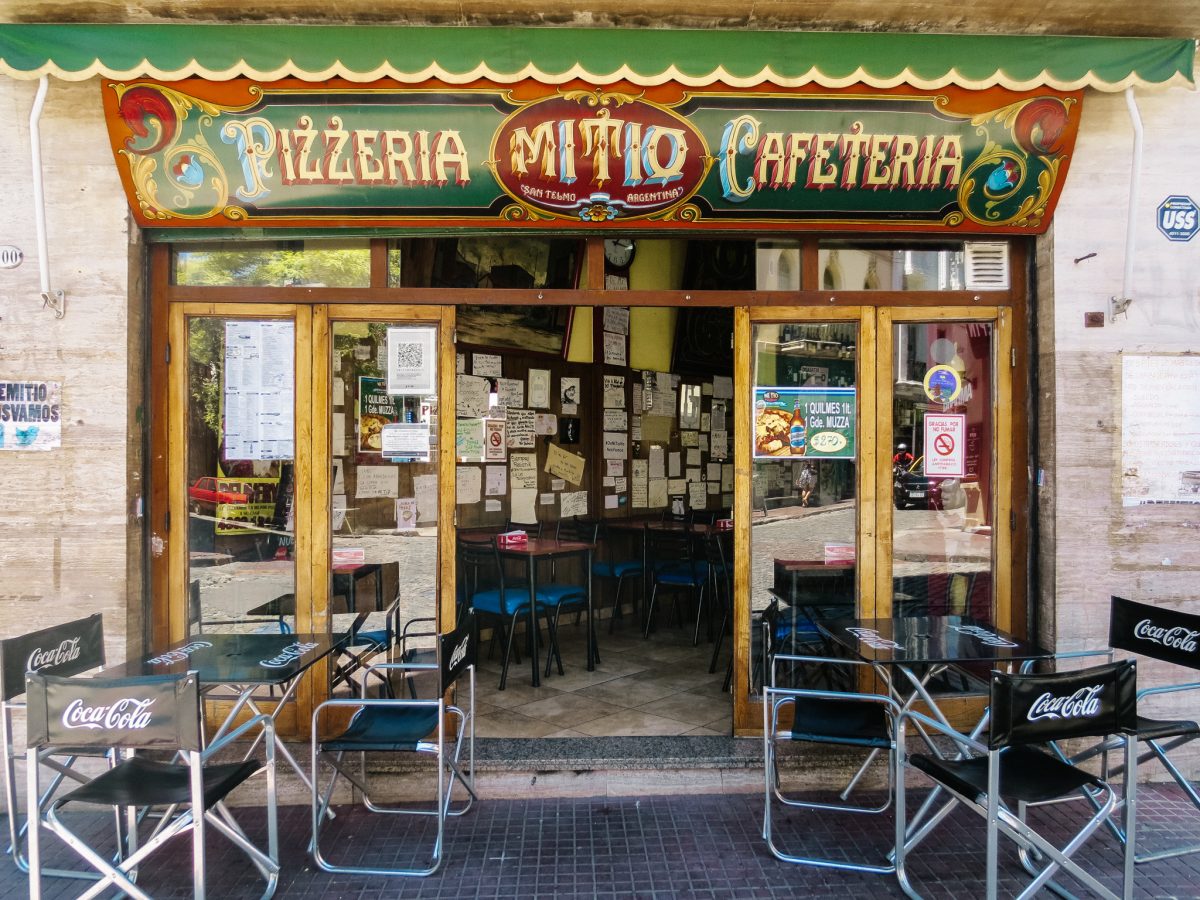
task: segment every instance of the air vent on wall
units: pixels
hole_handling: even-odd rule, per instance
[[[1010,287],[1009,272],[1008,245],[1003,242],[991,242],[969,241],[965,243],[966,279],[966,289],[971,290],[1005,290]]]

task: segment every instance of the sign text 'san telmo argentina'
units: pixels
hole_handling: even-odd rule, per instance
[[[515,91],[407,91],[392,85],[359,90],[275,88],[236,81],[225,85],[197,82],[168,86],[147,82],[105,86],[108,120],[122,176],[138,219],[149,225],[291,225],[336,221],[364,223],[493,225],[517,228],[567,221],[591,227],[728,227],[731,222],[791,229],[840,227],[865,229],[882,222],[918,230],[1016,233],[1042,230],[1057,196],[1078,123],[1077,96],[948,91],[926,96],[869,91],[791,94],[692,93],[671,104],[620,92],[574,89],[520,101]]]

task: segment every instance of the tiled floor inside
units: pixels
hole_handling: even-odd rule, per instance
[[[597,619],[596,628],[601,661],[591,673],[586,669],[585,621],[576,624],[574,614],[564,614],[559,636],[564,674],[560,676],[555,668],[533,688],[529,660],[523,651],[520,664],[511,663],[505,690],[498,690],[503,650],[498,645],[489,660],[486,639],[482,646],[477,687],[477,736],[486,737],[524,738],[608,736],[729,735],[732,729],[732,695],[722,689],[728,663],[730,638],[726,637],[714,674],[708,672],[713,651],[702,624],[699,645],[692,646],[694,619],[678,628],[669,601],[649,638],[644,638],[629,608],[610,633],[608,618]],[[522,629],[516,637],[524,649]],[[540,655],[544,674],[545,645]]]

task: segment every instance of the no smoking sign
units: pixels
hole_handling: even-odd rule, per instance
[[[927,413],[924,418],[925,439],[924,474],[928,476],[951,477],[965,477],[965,414],[943,414]]]

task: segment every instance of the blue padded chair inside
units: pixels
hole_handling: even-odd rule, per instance
[[[475,610],[482,624],[490,624],[504,647],[502,669],[498,690],[505,690],[510,660],[512,656],[517,621],[522,615],[528,619],[530,640],[534,635],[534,610],[531,605],[528,585],[522,582],[516,583],[506,577],[494,535],[485,535],[473,540],[460,534],[458,542],[458,561],[463,571],[465,586],[464,596],[466,607]]]
[[[539,608],[547,614],[549,638],[545,674],[549,675],[552,663],[556,661],[558,674],[564,674],[558,639],[558,630],[563,611],[576,612],[576,625],[587,608],[588,592],[586,584],[557,581],[558,569],[556,562],[552,562],[550,581],[539,580],[536,586],[536,597]],[[561,520],[557,523],[555,535],[557,540],[596,544],[601,524],[597,521],[574,517]]]
[[[677,594],[681,592],[696,593],[697,627],[702,613],[708,579],[708,568],[706,562],[693,556],[693,535],[690,530],[670,531],[651,530],[650,534],[651,554],[656,561],[651,572],[652,588],[645,619],[644,636],[648,637],[654,626],[654,612],[659,590],[665,589]],[[678,598],[675,602],[677,622],[683,624]],[[698,642],[698,629],[694,641]]]
[[[608,555],[613,553],[613,542],[602,521],[596,538],[600,546],[599,555],[608,557],[593,560],[592,572],[595,577],[615,582],[615,587],[609,624],[609,632],[612,633],[617,619],[623,617],[623,609],[621,600],[624,583],[629,579],[641,579],[643,575],[643,563],[641,558],[631,558],[615,559]],[[638,609],[638,603],[635,599],[634,610]]]

